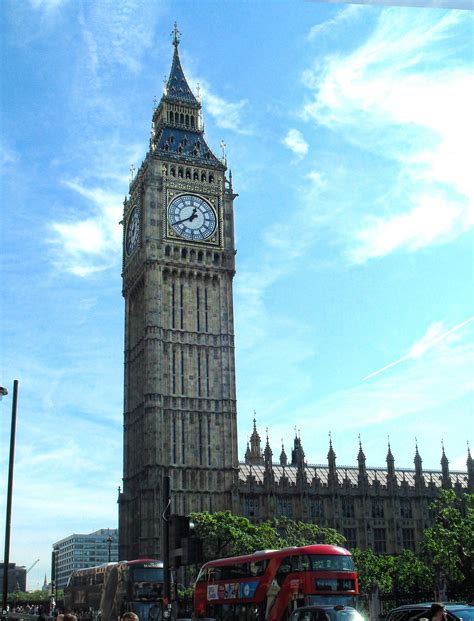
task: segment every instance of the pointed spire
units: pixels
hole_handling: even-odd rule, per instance
[[[393,455],[391,451],[390,440],[388,436],[388,450],[386,459],[387,467],[387,471],[389,475],[393,477],[395,473],[395,469],[394,465],[395,461]]]
[[[282,448],[280,456],[280,465],[282,466],[286,466],[288,462],[287,456],[285,450],[283,442],[283,438],[282,441]]]
[[[196,107],[199,107],[199,103],[192,92],[186,80],[180,61],[178,49],[180,41],[180,34],[175,21],[174,29],[172,33],[174,50],[172,65],[169,77],[166,84],[164,97],[168,100],[172,100]]]
[[[337,481],[336,466],[336,455],[333,449],[332,442],[331,432],[329,432],[329,450],[327,456],[328,462],[329,478],[329,482],[334,485]]]
[[[467,467],[468,479],[468,492],[472,494],[473,492],[474,494],[474,462],[471,456],[469,442],[467,444],[468,451],[468,455],[466,463]]]
[[[420,477],[422,476],[422,460],[418,450],[417,439],[416,437],[415,439],[416,445],[415,458],[414,456],[415,471],[416,475]]]
[[[263,462],[262,454],[261,449],[261,439],[258,433],[256,425],[256,413],[254,409],[253,426],[253,430],[250,439],[249,453],[248,454],[249,463],[256,464],[262,464]]]
[[[266,430],[266,445],[264,451],[264,459],[266,468],[271,468],[272,464],[272,456],[273,454],[269,443],[268,428]]]
[[[449,462],[445,454],[444,441],[441,441],[442,447],[442,455],[441,459],[442,475],[442,487],[447,488],[451,487],[451,482],[449,472]]]

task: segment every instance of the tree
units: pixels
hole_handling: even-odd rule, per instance
[[[434,526],[425,529],[422,542],[422,552],[424,557],[433,567],[436,575],[437,587],[442,592],[447,587],[455,588],[459,595],[463,594],[473,597],[474,571],[474,494],[464,494],[460,499],[453,490],[441,490],[437,499],[431,504],[430,509],[434,514]]]
[[[405,550],[401,555],[385,555],[377,554],[371,550],[365,550],[353,549],[352,553],[359,576],[359,585],[361,593],[369,593],[377,587],[381,593],[407,594],[430,590],[433,585],[434,574],[432,569],[414,555],[413,551]]]
[[[253,553],[257,550],[268,549],[281,549],[285,547],[308,545],[316,543],[326,543],[338,545],[343,545],[345,538],[335,530],[285,518],[277,518],[257,524],[253,524],[246,518],[234,515],[228,511],[211,514],[206,512],[202,513],[194,513],[190,516],[196,526],[195,531],[197,536],[203,539],[205,560]]]

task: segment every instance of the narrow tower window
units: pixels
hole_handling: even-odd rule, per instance
[[[198,286],[196,289],[196,328],[199,333],[200,330],[200,290]]]
[[[209,374],[209,353],[206,349],[205,356],[205,366],[206,386],[206,393],[209,398],[210,389]]]
[[[202,424],[202,420],[200,417],[199,422],[199,445],[200,465],[204,464],[203,463],[203,435]]]
[[[176,428],[176,420],[177,419],[173,418],[172,431],[172,436],[173,434],[172,441],[173,451],[173,455],[172,459],[173,463],[177,463],[177,449]]]
[[[198,348],[197,353],[197,387],[198,397],[202,397],[201,386],[202,377],[201,362],[201,352]]]
[[[184,286],[182,283],[180,286],[180,328],[183,329],[184,327]]]
[[[185,457],[186,453],[185,446],[185,418],[183,413],[181,420],[181,460],[184,465],[185,461]],[[186,480],[185,472],[183,472],[183,485],[185,488],[186,484],[185,478]]]
[[[209,332],[208,313],[208,290],[209,289],[205,288],[204,294],[204,304],[205,324],[205,332]]]
[[[208,451],[208,465],[211,465],[211,424],[210,415],[207,420],[207,431]]]
[[[181,393],[185,395],[185,379],[184,381],[185,371],[184,353],[182,350],[181,352]]]
[[[172,393],[176,395],[176,352],[174,348],[172,350]]]
[[[175,293],[176,293],[175,289],[175,285],[173,282],[171,289],[171,325],[172,329],[175,329],[175,316],[176,300]]]

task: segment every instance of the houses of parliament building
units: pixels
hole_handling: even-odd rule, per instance
[[[163,478],[171,477],[171,513],[186,515],[193,511],[231,511],[255,521],[284,516],[338,529],[346,538],[348,547],[372,548],[377,552],[396,553],[406,548],[415,550],[423,529],[431,522],[429,506],[441,488],[452,488],[458,493],[474,490],[474,464],[468,451],[467,472],[450,472],[443,447],[440,471],[424,471],[417,446],[414,455],[414,469],[397,469],[389,445],[384,468],[368,468],[361,444],[355,467],[338,466],[331,440],[326,465],[307,465],[301,439],[296,436],[289,456],[283,447],[277,458],[267,440],[264,447],[255,421],[243,462],[238,457],[233,305],[233,279],[235,272],[235,248],[233,206],[236,195],[224,160],[215,156],[205,141],[200,100],[190,89],[182,69],[179,54],[180,34],[175,26],[173,37],[174,50],[170,74],[161,100],[154,110],[148,151],[130,186],[123,213],[123,292],[125,303],[124,420],[124,459],[123,486],[119,493],[119,558],[162,557]]]

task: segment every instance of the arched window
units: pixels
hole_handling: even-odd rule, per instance
[[[166,246],[165,249],[165,256],[167,257],[171,256],[171,250],[170,246]]]
[[[174,115],[173,111],[171,111],[168,114],[169,116],[169,120],[172,124],[174,121]]]
[[[212,183],[214,180],[214,176],[211,172],[209,175],[209,183]]]
[[[214,264],[219,264],[220,255],[218,253],[214,253],[214,258],[213,256],[214,261]]]
[[[180,115],[180,123],[183,124],[184,124],[184,115],[182,112]]]
[[[175,177],[176,175],[175,167],[174,166],[170,168],[170,172],[171,176]]]
[[[199,179],[199,174],[197,170],[194,170],[193,175],[193,180],[198,181]]]
[[[203,253],[200,249],[200,251],[198,251],[198,262],[202,262],[203,258]]]
[[[185,116],[185,125],[188,126],[189,126],[189,116],[187,113]]]
[[[205,182],[206,180],[206,173],[203,171],[201,174],[201,182]]]
[[[183,169],[184,168],[180,167],[178,169],[178,176],[179,178],[183,178]]]
[[[183,259],[187,258],[187,249],[183,248],[181,252],[181,258],[183,258]]]
[[[190,120],[191,127],[194,128],[194,115],[191,115]]]
[[[191,172],[190,168],[186,168],[186,170],[185,175],[186,179],[191,179]]]

